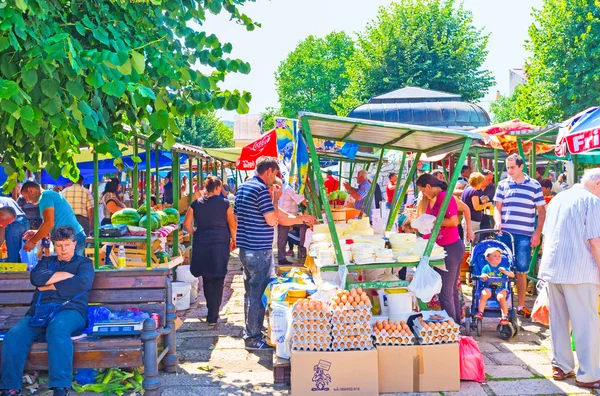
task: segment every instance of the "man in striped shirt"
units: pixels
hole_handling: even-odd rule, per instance
[[[529,268],[532,247],[539,246],[541,238],[541,232],[545,218],[545,202],[540,184],[535,180],[530,178],[523,172],[524,166],[523,159],[519,155],[513,154],[505,159],[508,177],[500,182],[495,195],[496,209],[494,213],[495,229],[509,232],[514,238],[515,249],[513,253],[515,257],[517,273],[518,314],[530,318],[531,312],[525,305],[525,301],[527,285],[527,275]],[[512,248],[510,237],[502,233],[498,238]],[[536,209],[538,215],[536,228]]]
[[[354,204],[354,208],[359,210],[363,210],[364,205],[366,204],[365,200],[367,196],[370,189],[371,184],[368,178],[368,173],[365,169],[358,172],[357,177],[358,188],[353,188],[349,182],[344,182],[344,187],[348,192],[355,200]],[[365,208],[364,211],[367,215],[370,215],[370,208]]]
[[[238,190],[235,201],[234,212],[238,224],[236,238],[236,244],[240,248],[239,257],[243,267],[245,292],[245,328],[244,337],[247,350],[264,350],[271,349],[263,339],[262,332],[265,310],[261,300],[264,291],[270,280],[270,273],[273,262],[273,256],[272,252],[274,236],[274,229],[278,223],[278,214],[277,201],[282,193],[280,189],[272,199],[268,189],[275,182],[279,169],[277,159],[272,157],[260,157],[256,163],[256,176],[241,185]]]
[[[582,184],[576,184],[570,189],[556,195],[548,205],[547,220],[543,228],[544,240],[544,253],[542,257],[538,277],[548,282],[551,339],[553,351],[553,376],[557,381],[575,376],[574,370],[575,364],[570,341],[571,327],[573,333],[579,365],[576,382],[579,386],[600,389],[600,342],[598,308],[598,299],[600,279],[600,169],[596,168],[586,171],[582,179]]]

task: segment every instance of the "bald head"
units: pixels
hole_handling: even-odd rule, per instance
[[[368,173],[366,170],[362,170],[358,172],[357,177],[357,181],[359,184],[368,179]]]

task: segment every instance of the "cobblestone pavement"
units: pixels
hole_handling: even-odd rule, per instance
[[[240,261],[235,255],[231,257],[229,270],[219,324],[216,328],[209,328],[204,321],[206,311],[201,289],[198,303],[181,315],[184,322],[177,335],[180,364],[177,374],[160,374],[163,381],[163,395],[285,395],[290,394],[289,386],[273,385],[272,362],[272,352],[248,353],[244,348],[242,333],[244,324],[243,303],[244,289]],[[485,359],[487,383],[461,382],[461,392],[449,394],[472,395],[529,395],[552,394],[596,394],[576,386],[573,379],[562,382],[551,380],[551,355],[548,329],[524,320],[523,329],[516,338],[509,342],[502,341],[496,334],[497,319],[485,319],[482,337],[476,337]],[[532,306],[533,298],[529,297],[527,305]]]

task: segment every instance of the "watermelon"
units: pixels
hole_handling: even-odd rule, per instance
[[[137,226],[139,223],[141,217],[135,209],[125,208],[114,213],[111,218],[112,225],[120,225]]]
[[[159,210],[159,211],[154,212],[159,215],[160,221],[161,226],[167,225],[168,223],[168,217],[164,212]]]
[[[144,216],[146,213],[146,205],[144,204],[137,209],[137,213],[141,216]],[[151,210],[152,211],[153,211],[152,207]]]
[[[160,218],[158,214],[152,213],[151,216],[151,226],[150,231],[154,231],[160,228]],[[147,215],[143,215],[139,221],[139,222],[138,226],[146,228]]]
[[[167,220],[166,224],[174,224],[179,225],[180,219],[180,215],[177,209],[173,208],[167,208],[162,211],[167,215]]]
[[[160,264],[161,263],[166,263],[170,261],[171,259],[168,253],[163,251],[162,251],[155,253],[155,255],[158,259]]]

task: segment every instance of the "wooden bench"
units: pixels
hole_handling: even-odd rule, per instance
[[[156,313],[160,315],[160,326],[157,330],[154,320],[150,318],[144,322],[143,330],[140,336],[132,336],[99,338],[89,337],[74,341],[74,368],[132,368],[144,366],[144,375],[143,386],[146,395],[159,395],[161,381],[157,374],[160,362],[165,372],[175,372],[177,364],[176,345],[175,310],[171,297],[171,283],[168,270],[158,269],[153,270],[137,269],[132,270],[97,271],[89,300],[90,306],[101,305],[114,312],[122,312],[130,308],[135,307],[146,313]],[[0,273],[0,331],[6,331],[24,316],[31,304],[34,287],[30,284],[28,271],[18,273]],[[32,347],[27,361],[26,370],[48,370],[47,343],[35,343]]]

